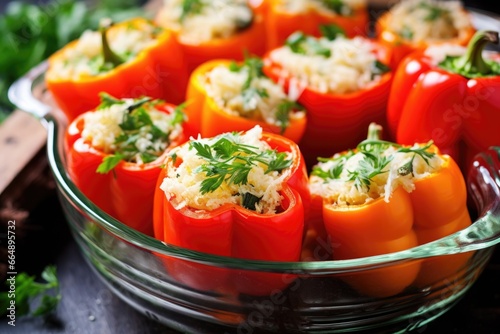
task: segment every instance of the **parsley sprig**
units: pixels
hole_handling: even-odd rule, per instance
[[[34,316],[46,316],[53,312],[61,299],[60,289],[55,266],[47,266],[42,272],[41,277],[46,282],[38,282],[35,277],[23,272],[18,274],[15,278],[15,283],[16,287],[15,294],[15,299],[16,315],[19,316],[29,315]],[[0,295],[0,303],[4,312],[10,306],[12,295],[9,296],[9,292],[2,292]],[[5,284],[10,284],[8,280]],[[32,309],[36,304],[36,308]]]
[[[148,163],[157,159],[163,152],[162,148],[168,146],[168,142],[170,134],[161,130],[155,125],[150,116],[148,111],[163,101],[155,100],[149,97],[135,99],[134,102],[128,105],[125,100],[116,99],[108,94],[102,92],[101,97],[101,103],[97,109],[100,110],[112,107],[114,105],[123,105],[125,113],[122,121],[119,125],[123,132],[116,137],[114,143],[117,147],[114,153],[104,157],[102,162],[95,172],[105,174],[112,170],[122,161],[131,161],[138,156],[143,163]],[[147,147],[145,151],[139,151],[136,145],[137,141],[143,137],[144,129],[151,135],[150,141],[153,143],[160,142],[162,145]],[[185,116],[183,112],[184,105],[179,105],[174,109],[174,113],[170,120],[171,129],[185,121]]]
[[[394,159],[396,153],[408,153],[412,154],[410,160],[398,168],[398,175],[403,176],[414,173],[413,167],[413,163],[416,156],[420,156],[428,166],[430,164],[429,160],[434,157],[435,153],[428,150],[433,146],[432,140],[422,147],[405,147],[399,144],[383,140],[381,140],[381,127],[373,122],[369,127],[368,137],[357,146],[355,151],[350,150],[345,153],[329,158],[320,158],[319,162],[333,162],[331,167],[327,170],[322,169],[319,165],[313,167],[312,175],[318,176],[326,181],[340,179],[341,176],[345,169],[346,162],[356,154],[363,154],[355,169],[347,170],[348,181],[352,181],[358,190],[365,189],[369,191],[374,178],[379,175],[388,172],[388,166]],[[391,147],[397,149],[391,154],[387,155],[386,152]]]
[[[262,164],[266,166],[266,174],[276,171],[280,172],[291,165],[292,161],[288,159],[285,152],[278,152],[274,150],[266,150],[260,153],[257,147],[239,143],[234,140],[234,134],[227,136],[222,136],[211,145],[198,141],[194,141],[190,143],[190,147],[196,150],[196,154],[207,162],[199,166],[194,172],[205,172],[206,178],[201,182],[200,192],[204,194],[215,191],[224,183],[238,185],[246,185],[248,182],[248,176],[251,170],[258,164]]]
[[[181,6],[181,12],[180,21],[183,22],[189,15],[196,14],[200,14],[203,10],[206,4],[201,0],[183,0]]]
[[[352,15],[352,9],[345,4],[343,0],[320,0],[320,1],[325,7],[339,15]]]
[[[266,89],[254,87],[252,84],[254,80],[261,78],[268,78],[263,71],[263,60],[258,57],[253,57],[246,55],[243,63],[232,62],[229,67],[230,71],[235,72],[247,71],[247,77],[241,89],[241,93],[243,98],[243,109],[248,112],[242,114],[243,117],[254,118],[252,102],[256,96],[263,98],[268,98],[269,95]],[[290,121],[290,113],[296,110],[301,110],[305,109],[301,105],[294,101],[285,99],[277,105],[275,114],[276,120],[280,128],[281,135],[283,134],[288,126]]]

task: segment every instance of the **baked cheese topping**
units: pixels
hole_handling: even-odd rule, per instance
[[[170,114],[155,109],[159,101],[148,98],[138,99],[116,99],[103,95],[105,100],[95,111],[84,114],[83,119],[84,123],[82,131],[82,137],[84,141],[94,148],[107,154],[115,155],[118,161],[123,160],[140,164],[147,163],[153,161],[161,155],[172,141],[179,136],[182,130],[183,113],[178,109]]]
[[[270,54],[271,61],[278,64],[282,67],[282,76],[295,78],[291,83],[297,87],[290,87],[290,91],[299,91],[307,87],[323,93],[345,94],[355,92],[368,87],[378,81],[383,73],[388,72],[389,68],[378,61],[374,52],[374,45],[367,39],[359,36],[351,39],[339,35],[333,41],[323,37],[317,38],[309,36],[305,36],[300,33],[295,33],[289,37],[285,45],[273,50]]]
[[[264,214],[272,214],[278,212],[281,208],[282,197],[280,193],[282,185],[290,174],[291,162],[294,158],[290,152],[277,152],[271,148],[267,142],[262,139],[262,128],[257,126],[246,132],[240,133],[227,133],[211,138],[204,138],[192,139],[186,144],[174,148],[170,153],[172,157],[167,164],[167,173],[160,187],[165,193],[167,199],[178,209],[186,207],[196,210],[212,211],[226,204],[234,204]]]
[[[433,173],[439,172],[445,162],[444,157],[436,153],[432,144],[422,145],[417,144],[411,147],[404,147],[395,145],[381,145],[365,146],[361,149],[334,155],[331,159],[324,159],[315,166],[309,180],[311,194],[321,195],[330,205],[361,205],[382,197],[386,202],[390,202],[390,197],[397,187],[401,187],[408,192],[415,190],[415,180],[427,177]]]
[[[461,2],[457,1],[417,0],[403,0],[391,8],[390,20],[387,22],[389,30],[396,32],[404,39],[417,42],[432,40],[444,40],[458,37],[460,32],[472,25],[471,21]]]
[[[269,78],[262,73],[262,61],[257,58],[248,58],[242,66],[235,63],[227,65],[218,65],[204,75],[204,81],[207,95],[213,99],[219,107],[227,113],[231,115],[242,117],[258,121],[262,121],[268,124],[279,126],[284,131],[289,123],[290,119],[296,119],[305,117],[305,112],[301,111],[291,112],[301,107],[289,98],[281,86],[275,83]]]
[[[158,23],[163,26],[178,32],[180,41],[189,44],[196,44],[206,42],[214,39],[227,38],[250,26],[253,20],[253,12],[246,0],[165,0]]]
[[[113,69],[112,65],[105,63],[103,53],[101,32],[88,30],[81,35],[81,37],[70,47],[62,49],[63,54],[62,59],[52,63],[48,73],[53,79],[60,79],[77,80],[82,78],[96,76],[102,73],[105,73]],[[132,61],[141,52],[156,42],[157,36],[162,30],[149,21],[146,20],[134,22],[129,25],[123,24],[119,24],[111,27],[107,32],[107,37],[109,45],[113,52],[126,62]]]
[[[361,9],[366,7],[366,0],[296,0],[283,0],[277,1],[277,5],[280,10],[292,13],[305,13],[312,12],[332,14],[336,14],[344,16],[352,15],[354,10]]]

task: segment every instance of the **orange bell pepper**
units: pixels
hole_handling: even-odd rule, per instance
[[[223,59],[208,61],[196,68],[191,75],[186,94],[186,112],[190,126],[204,137],[212,137],[222,133],[236,131],[246,131],[257,125],[261,126],[265,131],[282,135],[297,143],[302,138],[306,125],[307,119],[302,107],[288,98],[281,87],[263,74],[261,70],[262,62],[260,58],[254,57],[241,62]],[[211,82],[208,76],[213,70],[218,68],[231,73],[243,80],[239,73],[245,73],[246,78],[236,92],[233,87],[224,95],[229,101],[229,95],[234,102],[237,98],[242,101],[231,104],[227,101],[220,102],[220,98],[211,93],[210,85],[215,83]],[[249,107],[245,111],[245,100],[256,99],[261,102]],[[271,113],[266,116],[265,111],[261,111],[262,106],[271,108]],[[261,87],[267,87],[279,94],[277,99],[272,92],[268,89]],[[268,123],[271,119],[275,123]],[[225,107],[220,104],[225,103]]]
[[[223,134],[212,138],[190,141],[171,152],[159,177],[154,206],[154,225],[155,237],[170,244],[206,253],[244,259],[274,261],[299,261],[306,214],[308,208],[309,194],[305,165],[297,145],[291,141],[279,135],[263,132],[260,140],[267,142],[273,151],[261,151],[257,146],[247,145],[247,140],[241,139],[243,133]],[[188,199],[182,198],[171,189],[177,188],[180,170],[184,164],[195,174],[203,175],[202,183],[186,187],[199,189],[195,204],[214,201],[208,199],[211,192],[218,191],[238,186],[237,194],[241,194],[251,188],[244,188],[248,181],[253,190],[259,187],[248,173],[248,178],[238,180],[238,170],[245,166],[239,157],[256,160],[247,164],[253,171],[258,161],[268,161],[268,167],[281,165],[275,170],[284,171],[279,192],[283,199],[274,213],[270,211],[258,212],[255,202],[249,201],[246,195],[236,202],[228,202],[211,209],[194,207]],[[200,290],[228,290],[253,295],[266,295],[277,289],[283,289],[287,284],[279,274],[246,273],[220,268],[215,269],[202,265],[164,258],[165,263],[171,275],[183,283]],[[204,162],[194,164],[187,160],[187,155],[190,150],[195,150],[197,156]],[[281,160],[285,153],[292,154],[285,160]],[[214,181],[222,177],[221,184]],[[221,198],[222,194],[218,193],[217,198]],[[260,204],[260,198],[254,196]]]
[[[70,121],[74,120],[79,114],[93,109],[100,103],[99,93],[104,91],[118,98],[147,96],[164,100],[173,104],[179,104],[184,100],[188,77],[186,65],[180,49],[173,36],[170,32],[158,27],[151,21],[141,18],[135,18],[109,26],[103,26],[100,30],[101,45],[96,45],[97,33],[83,35],[55,53],[48,60],[49,65],[45,78],[46,85],[54,99]],[[151,43],[136,51],[122,50],[123,46],[117,45],[127,38],[131,38],[139,32],[152,39]],[[120,48],[120,52],[111,49],[111,45],[116,49]],[[87,68],[80,72],[80,67]],[[112,43],[120,38],[120,42]],[[132,56],[126,54],[130,51]]]
[[[67,168],[70,178],[86,197],[102,210],[127,225],[145,234],[153,235],[152,215],[154,188],[164,160],[170,149],[186,141],[190,134],[182,124],[184,115],[178,108],[163,101],[146,98],[136,99],[129,103],[127,99],[116,99],[107,95],[102,95],[103,101],[97,109],[81,114],[68,126],[65,136],[65,150],[67,158]],[[128,115],[119,125],[115,124],[122,131],[115,135],[114,147],[108,148],[103,142],[103,136],[108,136],[114,132],[111,121],[117,118],[111,113],[118,111]],[[152,136],[155,145],[159,145],[158,149],[139,150],[136,144],[140,129],[146,129]],[[154,122],[154,118],[148,117],[153,110],[169,117],[165,119],[172,125],[170,135],[157,127],[150,125],[150,121]],[[93,118],[99,113],[108,114],[97,121]],[[135,161],[138,153],[141,157],[141,162]],[[167,148],[161,149],[160,141]],[[86,126],[92,126],[94,130],[89,130]],[[99,122],[96,127],[95,122]]]
[[[369,17],[366,5],[356,8],[351,8],[346,4],[340,1],[333,5],[327,4],[327,1],[309,1],[316,4],[317,9],[311,5],[303,11],[293,11],[286,8],[288,1],[282,0],[270,0],[268,5],[266,18],[267,40],[267,46],[268,50],[282,46],[288,37],[293,33],[299,30],[306,34],[318,37],[321,36],[320,25],[336,25],[342,29],[348,37],[353,37],[357,35],[367,36],[368,31]],[[349,14],[343,14],[344,9]]]
[[[355,150],[343,152],[321,162],[314,167],[310,179],[310,185],[313,205],[312,214],[322,218],[324,226],[314,225],[317,230],[316,234],[321,235],[326,231],[331,243],[332,258],[338,260],[360,258],[405,250],[440,238],[460,230],[471,224],[466,202],[465,182],[458,166],[450,156],[441,154],[437,148],[431,144],[406,146],[380,140],[380,129],[372,124],[369,130],[369,138],[358,145]],[[344,279],[360,293],[372,296],[386,296],[395,295],[411,285],[426,286],[451,276],[459,268],[464,266],[468,256],[453,258],[453,265],[447,265],[448,258],[433,259],[388,266],[373,271],[346,275]]]
[[[464,14],[468,24],[461,20],[460,25],[462,26],[457,32],[455,37],[438,39],[436,38],[430,38],[415,40],[412,38],[414,33],[409,26],[402,26],[405,28],[401,31],[394,31],[391,27],[391,23],[399,14],[394,15],[394,10],[401,6],[406,4],[404,0],[383,14],[376,20],[375,27],[375,33],[379,42],[389,47],[393,50],[390,66],[395,68],[405,56],[415,51],[423,50],[429,46],[438,44],[449,43],[461,45],[465,46],[475,33],[475,29],[469,16],[465,9],[461,8],[460,12]],[[441,15],[446,12],[446,3],[442,7],[440,3],[436,1],[431,1],[427,7],[428,12],[428,16],[422,18],[421,24],[426,25],[431,25],[432,29],[441,29],[438,27],[432,27],[433,22]],[[413,28],[422,30],[424,28]],[[425,2],[421,6],[425,6]]]
[[[320,89],[318,84],[313,84],[312,80],[325,76],[324,69],[317,71],[314,76],[309,73],[318,59],[318,52],[324,52],[326,63],[333,67],[327,71],[335,73],[335,68],[343,71],[344,64],[339,65],[330,58],[336,52],[340,52],[342,57],[347,59],[352,58],[343,47],[337,47],[332,46],[322,49],[323,39],[305,35],[293,34],[285,46],[271,50],[263,57],[264,63],[263,72],[277,83],[283,83],[285,90],[289,93],[298,94],[297,100],[307,111],[307,122],[305,132],[299,144],[309,169],[316,163],[318,157],[326,157],[351,148],[357,145],[365,137],[366,129],[372,121],[385,126],[387,104],[392,80],[392,70],[386,66],[390,58],[390,50],[371,40],[356,36],[370,46],[374,57],[373,63],[367,66],[366,71],[371,71],[373,80],[361,88],[340,93],[327,89]],[[310,62],[312,66],[306,67],[299,73],[293,73],[295,66],[295,62],[284,63],[287,59],[279,58],[275,55],[289,48],[302,62]],[[308,45],[320,45],[305,52]],[[321,79],[328,82],[329,78],[325,78]],[[352,43],[352,38],[347,40]]]
[[[237,28],[234,33],[226,37],[222,37],[214,36],[209,39],[197,41],[191,38],[189,39],[183,37],[184,31],[192,28],[185,26],[187,21],[192,17],[199,17],[205,15],[204,8],[211,8],[212,2],[200,2],[201,9],[197,10],[183,7],[181,16],[176,18],[170,17],[174,9],[165,5],[159,12],[155,18],[155,22],[159,25],[169,30],[174,34],[187,62],[189,74],[197,67],[208,60],[223,58],[224,59],[232,59],[240,61],[244,59],[245,53],[261,56],[266,50],[264,18],[264,13],[265,3],[253,0],[245,4],[252,13],[251,21],[248,26]],[[221,21],[221,14],[218,13],[217,21]],[[202,25],[205,30],[209,29],[206,25]]]

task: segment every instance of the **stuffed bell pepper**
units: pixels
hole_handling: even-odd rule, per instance
[[[185,116],[180,108],[163,101],[146,97],[134,99],[117,99],[107,94],[101,94],[101,104],[94,110],[86,112],[77,117],[68,127],[65,138],[65,148],[68,174],[74,183],[88,199],[105,212],[129,226],[148,235],[153,236],[152,214],[154,190],[165,156],[171,148],[182,143],[188,139],[190,134],[183,126]]]
[[[245,132],[231,132],[208,138],[193,139],[170,152],[158,180],[154,206],[154,227],[155,237],[167,243],[200,252],[243,259],[273,261],[298,261],[300,257],[305,220],[309,202],[309,193],[305,165],[297,145],[284,137],[262,131],[261,127],[257,126]],[[265,295],[287,286],[281,275],[231,271],[227,269],[216,269],[197,264],[165,259],[166,266],[173,277],[194,288],[204,290],[236,289],[240,293],[255,295]]]
[[[48,61],[49,66],[45,78],[47,87],[54,99],[70,121],[82,113],[95,108],[99,103],[99,93],[104,91],[118,98],[148,96],[161,99],[173,104],[178,104],[183,101],[188,78],[187,69],[180,49],[171,33],[157,26],[151,21],[141,18],[136,18],[114,24],[108,20],[102,20],[99,31],[87,31],[79,38],[53,54]]]
[[[380,16],[376,22],[376,34],[379,41],[393,49],[391,66],[395,68],[403,58],[411,52],[424,49],[428,46],[438,44],[449,43],[466,45],[475,32],[471,17],[460,1],[416,0],[403,0],[396,4],[388,11]]]
[[[371,124],[368,137],[354,149],[336,154],[330,158],[321,159],[314,167],[309,180],[312,202],[311,215],[321,219],[324,225],[314,224],[314,228],[324,228],[324,231],[317,231],[316,235],[327,235],[331,243],[332,259],[339,260],[361,258],[400,251],[441,238],[464,228],[471,224],[466,203],[466,191],[464,179],[454,160],[448,155],[441,154],[432,143],[404,146],[380,139],[381,126]],[[447,266],[452,256],[423,261],[415,261],[383,267],[369,272],[346,274],[345,281],[360,293],[370,296],[389,296],[397,294],[417,281],[422,285],[431,284],[450,275],[465,265],[467,258],[453,259],[455,266]],[[431,261],[429,266],[425,261]]]
[[[326,0],[270,0],[267,6],[266,25],[267,33],[268,49],[271,49],[282,46],[288,37],[293,33],[297,31],[301,31],[306,34],[316,36],[321,36],[320,25],[335,25],[342,29],[348,37],[353,37],[359,35],[367,35],[369,19],[366,0],[338,0],[334,1]]]
[[[309,169],[316,161],[318,157],[327,157],[355,146],[365,137],[366,130],[370,122],[385,123],[386,115],[386,107],[393,74],[387,65],[390,55],[387,49],[364,37],[347,38],[333,26],[322,26],[324,37],[314,37],[297,32],[290,36],[284,46],[272,50],[265,55],[263,72],[276,82],[282,84],[290,97],[302,105],[307,111],[307,123],[305,132],[299,144]]]
[[[257,55],[262,55],[266,49],[264,19],[261,4],[255,1],[237,0],[220,0],[216,1],[204,0],[166,0],[155,19],[156,23],[172,32],[180,45],[188,64],[189,73],[204,62],[213,59],[223,58],[239,60],[243,60],[245,52]]]
[[[500,122],[500,53],[483,51],[488,43],[498,43],[498,33],[490,31],[478,31],[466,48],[455,45],[431,46],[424,51],[413,53],[404,60],[395,75],[387,112],[389,126],[394,139],[400,144],[409,144],[416,141],[425,141],[432,140],[444,152],[454,157],[464,172],[468,170],[473,156],[479,152],[500,144],[500,132],[497,127]]]
[[[298,143],[304,132],[306,124],[306,113],[300,105],[290,99],[284,91],[282,86],[273,81],[262,73],[262,60],[257,57],[246,57],[245,62],[237,62],[230,60],[213,60],[200,65],[192,74],[188,86],[186,100],[186,113],[192,128],[199,131],[203,137],[212,137],[222,133],[236,131],[246,131],[257,125],[261,126],[264,131],[280,134]]]

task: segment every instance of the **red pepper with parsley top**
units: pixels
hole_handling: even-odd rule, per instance
[[[180,108],[162,101],[146,97],[135,99],[117,99],[107,94],[101,94],[101,104],[94,110],[81,114],[68,126],[65,136],[65,150],[67,158],[67,168],[70,178],[86,197],[102,210],[130,227],[149,235],[153,236],[152,214],[154,189],[165,157],[170,149],[186,141],[190,134],[186,127],[183,127],[184,115]]]

